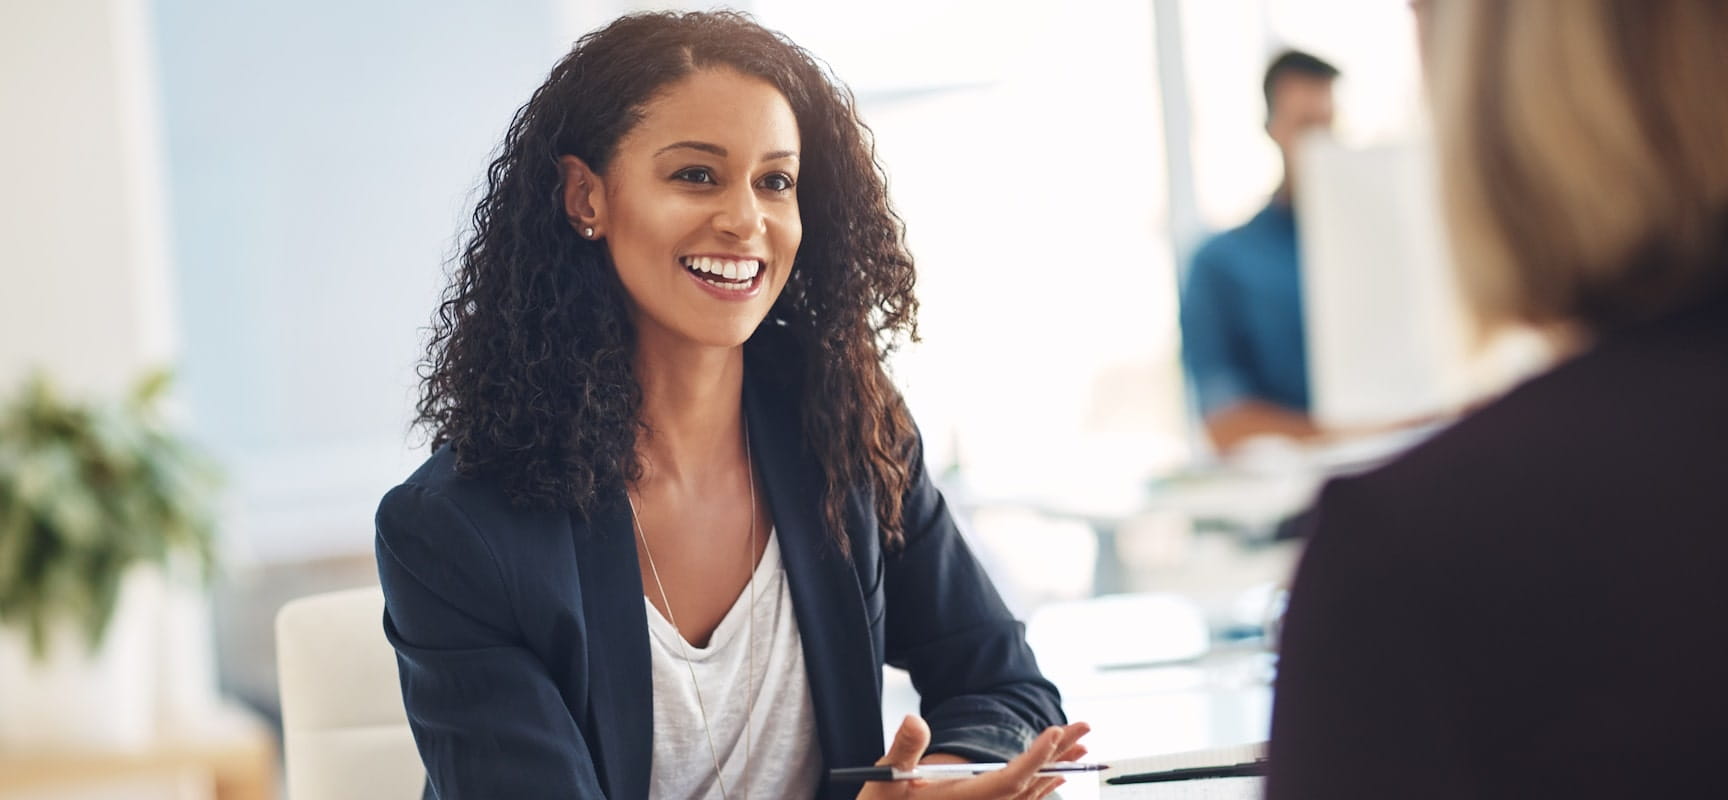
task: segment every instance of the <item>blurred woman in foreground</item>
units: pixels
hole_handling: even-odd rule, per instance
[[[1719,796],[1724,782],[1715,765],[1728,746],[1728,368],[1728,97],[1718,85],[1728,72],[1728,4],[1690,0],[1437,0],[1419,4],[1453,245],[1463,287],[1486,329],[1508,322],[1541,326],[1569,344],[1569,358],[1386,468],[1328,486],[1319,503],[1315,535],[1292,591],[1272,724],[1270,798]]]

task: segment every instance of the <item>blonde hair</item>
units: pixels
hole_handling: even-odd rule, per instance
[[[1442,180],[1461,286],[1485,332],[1512,321],[1550,327],[1575,325],[1597,333],[1675,311],[1728,282],[1728,93],[1728,4],[1707,0],[1445,0],[1431,3],[1426,52],[1443,172]]]

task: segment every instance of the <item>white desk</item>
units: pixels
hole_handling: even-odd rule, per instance
[[[1193,781],[1117,786],[1103,786],[1097,793],[1098,800],[1260,800],[1264,792],[1264,779],[1257,777],[1222,778]],[[1083,800],[1079,794],[1064,795],[1064,800]]]
[[[1062,681],[1064,710],[1071,720],[1085,720],[1093,728],[1086,740],[1091,759],[1109,763],[1156,754],[1179,753],[1266,740],[1269,730],[1271,703],[1271,657],[1259,652],[1213,653],[1195,663],[1099,673],[1090,681]]]
[[[1253,760],[1260,751],[1241,747],[1242,742],[1264,742],[1268,734],[1271,702],[1271,656],[1261,650],[1217,650],[1193,662],[1136,669],[1102,671],[1083,681],[1051,676],[1064,691],[1063,708],[1071,720],[1086,720],[1094,730],[1085,740],[1090,752],[1086,760],[1112,764],[1112,771],[1093,777],[1071,779],[1056,795],[1064,800],[1233,800],[1260,797],[1260,779],[1218,779],[1160,784],[1108,786],[1101,782],[1110,775]],[[903,714],[916,711],[917,697],[904,673],[892,670],[885,675],[885,731],[891,735]]]
[[[1144,784],[1110,785],[1103,781],[1112,776],[1202,766],[1214,766],[1251,761],[1264,756],[1264,742],[1257,742],[1172,754],[1109,760],[1112,770],[1097,777],[1094,782],[1072,780],[1060,789],[1057,796],[1064,800],[1259,800],[1263,792],[1264,779],[1259,777],[1220,778]]]

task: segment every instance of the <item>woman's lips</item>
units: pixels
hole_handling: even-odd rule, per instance
[[[737,301],[751,299],[759,294],[766,272],[761,262],[751,259],[735,259],[701,256],[681,258],[684,273],[700,288],[718,300]],[[727,278],[728,273],[736,277]],[[750,277],[742,278],[746,273]]]

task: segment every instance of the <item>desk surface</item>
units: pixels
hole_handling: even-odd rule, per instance
[[[119,784],[157,779],[164,775],[196,773],[209,779],[212,796],[218,800],[270,800],[276,796],[276,739],[262,719],[238,706],[223,706],[200,730],[170,739],[142,751],[87,752],[0,753],[0,797],[91,784]]]
[[[1210,779],[1150,784],[1110,785],[1102,782],[1111,776],[1162,770],[1241,763],[1265,757],[1264,741],[1177,753],[1111,760],[1112,770],[1099,777],[1099,787],[1095,792],[1088,787],[1080,787],[1063,795],[1065,800],[1084,800],[1093,796],[1106,800],[1258,800],[1262,793],[1264,779],[1257,777]]]
[[[1097,796],[1102,800],[1258,800],[1263,796],[1264,780],[1258,777],[1242,777],[1166,783],[1119,786],[1102,786]],[[1064,800],[1082,800],[1078,795]]]

